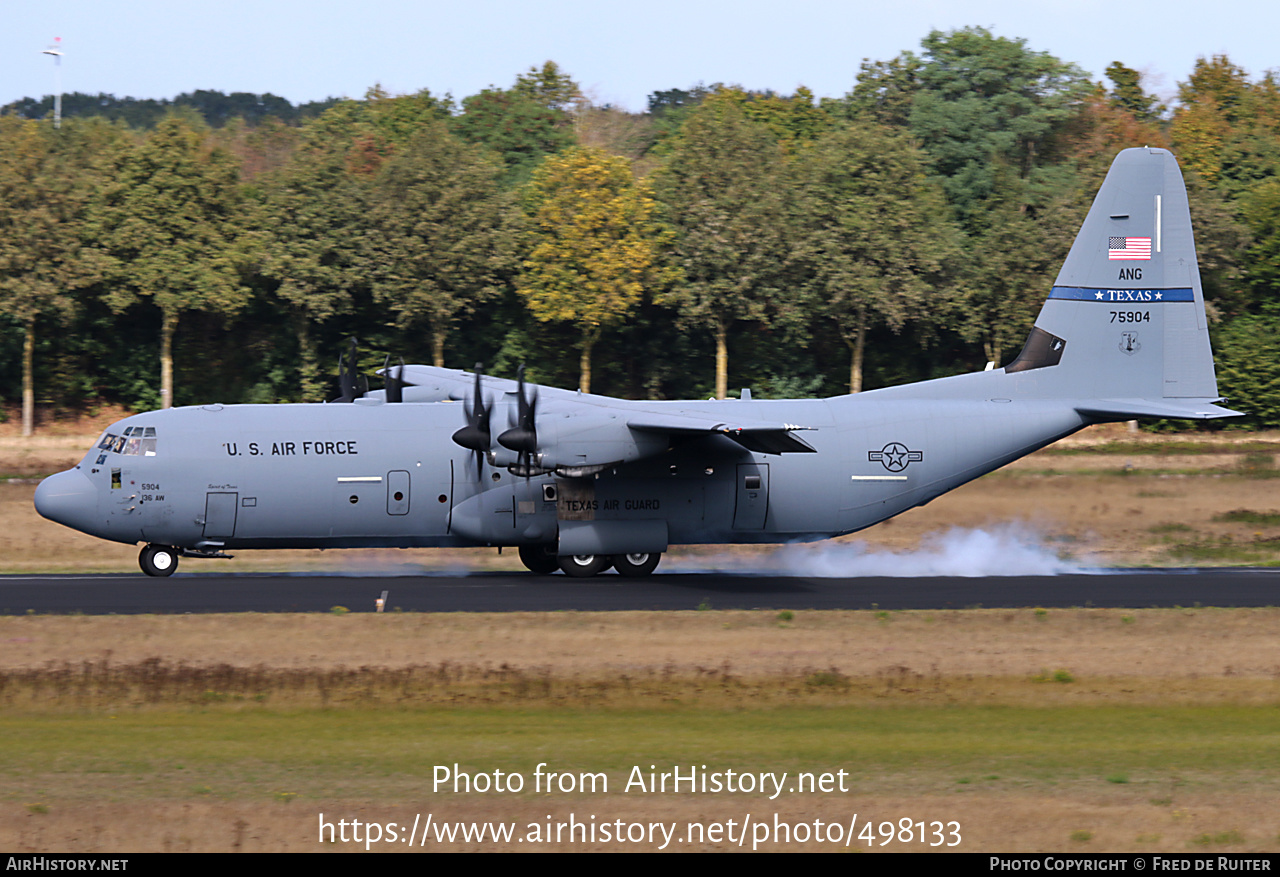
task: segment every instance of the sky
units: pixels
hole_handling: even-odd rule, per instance
[[[650,92],[719,82],[789,94],[803,84],[820,96],[840,97],[851,89],[863,58],[886,60],[918,47],[928,32],[978,25],[1079,66],[1096,81],[1103,81],[1106,65],[1117,60],[1144,73],[1146,89],[1170,100],[1198,57],[1225,54],[1255,79],[1280,64],[1280,5],[1248,0],[1121,2],[1110,0],[732,0],[654,0],[627,4],[602,0],[473,0],[465,4],[424,0],[58,0],[0,0],[0,103],[54,93],[59,72],[62,90],[160,99],[199,89],[274,93],[296,104],[333,96],[359,97],[376,83],[395,95],[428,89],[460,99],[490,86],[508,88],[518,74],[552,59],[596,102],[643,112]],[[64,55],[58,72],[52,56],[41,54],[59,38]]]

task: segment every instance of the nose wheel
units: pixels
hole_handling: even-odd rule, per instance
[[[150,544],[143,548],[139,557],[139,564],[142,571],[149,576],[164,577],[171,576],[178,566],[179,554],[173,547]]]

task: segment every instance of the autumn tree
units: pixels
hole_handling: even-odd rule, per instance
[[[1171,131],[1174,147],[1181,163],[1232,199],[1245,195],[1259,182],[1280,175],[1280,84],[1271,72],[1256,82],[1250,81],[1248,74],[1224,55],[1198,59],[1188,81],[1179,84],[1179,106],[1174,115]]]
[[[628,162],[597,149],[576,147],[542,162],[525,193],[524,204],[529,224],[530,247],[518,283],[518,291],[533,316],[541,322],[566,322],[575,326],[579,336],[581,391],[590,392],[592,349],[605,330],[624,321],[640,303],[646,290],[665,284],[670,274],[660,268],[660,249],[668,236],[655,219],[655,203],[647,185],[634,181]]]

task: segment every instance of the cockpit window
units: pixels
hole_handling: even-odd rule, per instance
[[[157,444],[156,431],[154,427],[125,427],[123,436],[108,432],[104,434],[97,445],[99,450],[130,456],[144,456],[151,457],[157,455]]]

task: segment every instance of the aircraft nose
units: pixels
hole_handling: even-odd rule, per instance
[[[91,532],[97,508],[97,491],[91,481],[80,470],[74,469],[55,474],[43,480],[37,487],[34,498],[35,507],[39,514],[48,519],[83,532]]]

